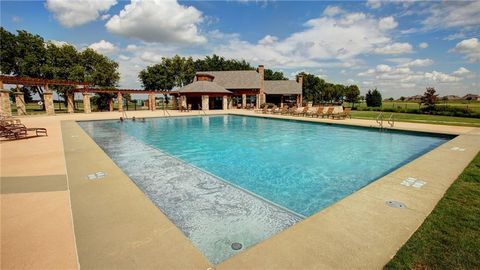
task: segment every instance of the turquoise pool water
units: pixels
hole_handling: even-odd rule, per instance
[[[253,193],[258,196],[305,217],[313,214],[354,192],[384,175],[447,141],[452,137],[416,133],[391,131],[381,132],[376,129],[361,128],[293,121],[277,120],[257,117],[220,116],[162,118],[148,119],[144,122],[136,121],[100,121],[88,122],[91,136],[95,138],[95,133],[105,129],[114,130],[132,137],[141,142],[195,166]]]

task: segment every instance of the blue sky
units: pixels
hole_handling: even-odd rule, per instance
[[[406,96],[422,93],[427,86],[434,86],[440,94],[453,94],[480,93],[479,77],[480,69],[480,2],[365,1],[184,1],[166,0],[128,1],[106,0],[50,0],[46,1],[1,1],[1,25],[10,31],[21,29],[43,36],[47,40],[60,44],[69,43],[80,49],[90,47],[119,62],[121,75],[120,87],[141,88],[137,75],[140,70],[159,61],[164,56],[182,55],[197,58],[216,53],[229,58],[245,59],[254,65],[262,64],[271,69],[282,71],[291,78],[300,71],[305,71],[319,76],[330,82],[359,85],[363,93],[376,86],[386,97]]]

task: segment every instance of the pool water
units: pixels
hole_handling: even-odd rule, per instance
[[[143,176],[135,175],[146,159],[155,159],[152,150],[182,162],[196,170],[210,175],[229,187],[229,193],[243,192],[241,202],[255,202],[260,208],[277,207],[271,219],[265,222],[265,229],[275,223],[275,229],[266,231],[248,244],[250,246],[292,225],[302,218],[312,215],[374,181],[384,175],[451,139],[449,136],[393,131],[382,132],[377,129],[354,127],[231,115],[212,116],[155,118],[144,121],[101,121],[81,122],[80,124],[120,167],[155,201],[162,186],[158,184],[171,172],[165,171],[154,179],[144,180]],[[235,253],[229,251],[219,256],[214,254],[220,249],[228,249],[229,242],[219,248],[206,243],[215,241],[200,228],[194,233],[200,233],[202,240],[192,240],[200,248],[210,245],[212,255],[206,255],[216,264]],[[146,148],[140,152],[142,163],[134,166],[135,160],[131,158],[126,162],[132,149]],[[158,199],[158,208],[172,208],[171,214],[166,213],[175,223],[175,207],[168,205],[170,201]],[[186,234],[192,234],[190,227],[195,226],[178,216]],[[201,191],[184,191],[189,188],[185,185],[180,189],[176,188],[174,193],[198,193]],[[123,140],[125,149],[130,147],[130,151],[121,151],[118,146]],[[208,214],[205,213],[203,221],[208,227]],[[245,229],[255,230],[259,225],[255,224]],[[153,165],[148,170],[161,170]],[[249,212],[249,225],[254,218]],[[173,185],[179,185],[177,180]],[[166,193],[162,196],[172,196]]]

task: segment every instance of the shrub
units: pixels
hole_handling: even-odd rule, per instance
[[[381,107],[382,105],[382,97],[379,91],[375,88],[376,89],[370,90],[368,91],[365,98],[368,107]]]

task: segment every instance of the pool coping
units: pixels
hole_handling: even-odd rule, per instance
[[[466,134],[448,134],[458,136],[359,190],[327,208],[272,237],[215,266],[209,263],[190,250],[183,255],[177,254],[177,256],[190,258],[194,261],[201,261],[199,267],[214,267],[218,269],[301,268],[381,268],[409,238],[421,224],[448,188],[473,158],[480,149],[480,129],[476,128]],[[389,235],[391,241],[383,241],[377,237],[369,237],[360,241],[354,237],[350,242],[346,236],[354,232],[367,232],[373,228],[385,230],[381,224],[388,224],[394,233]],[[428,183],[423,189],[417,190],[400,185],[402,178],[410,174],[415,177],[418,173]],[[407,203],[408,209],[389,209],[385,204],[385,200],[395,199],[397,196]],[[363,215],[373,219],[362,222],[362,226],[344,227],[356,222],[352,217],[361,218]],[[448,149],[454,145],[458,147],[465,147],[466,151],[456,153]],[[86,133],[88,147],[99,148]],[[391,221],[395,221],[403,225],[404,230],[396,230]],[[176,240],[187,246],[191,242],[184,236]],[[154,219],[168,219],[158,209]],[[369,247],[367,254],[359,255],[359,247]],[[317,122],[297,117],[289,117],[284,119]],[[438,162],[444,163],[442,174],[438,174]],[[443,158],[446,152],[455,156],[454,160]],[[104,153],[95,158],[105,159],[111,162],[109,157]],[[380,251],[374,252],[374,256],[368,256],[372,249],[377,249],[383,247]],[[62,123],[63,138],[69,138],[68,131],[63,129]],[[228,114],[254,116],[250,113],[230,113]],[[181,267],[175,264],[169,265],[169,269]],[[79,247],[80,264],[82,264],[82,252]],[[363,204],[359,207],[355,207],[359,199]],[[121,169],[114,165],[113,169],[121,172]],[[133,189],[128,192],[136,193],[141,191]],[[364,205],[370,205],[371,208],[363,209]],[[72,205],[74,220],[76,211]],[[347,250],[356,251],[346,255]],[[125,174],[120,177],[130,180]],[[64,145],[67,156],[68,145]],[[174,224],[172,230],[179,230]],[[77,234],[77,246],[79,237],[85,237]],[[342,224],[337,224],[338,220],[343,220]],[[380,218],[379,212],[386,216]],[[268,115],[259,115],[268,119]],[[444,131],[435,133],[446,134]],[[100,260],[95,253],[93,256]],[[344,222],[349,219],[353,222]],[[360,228],[370,228],[366,230]]]

